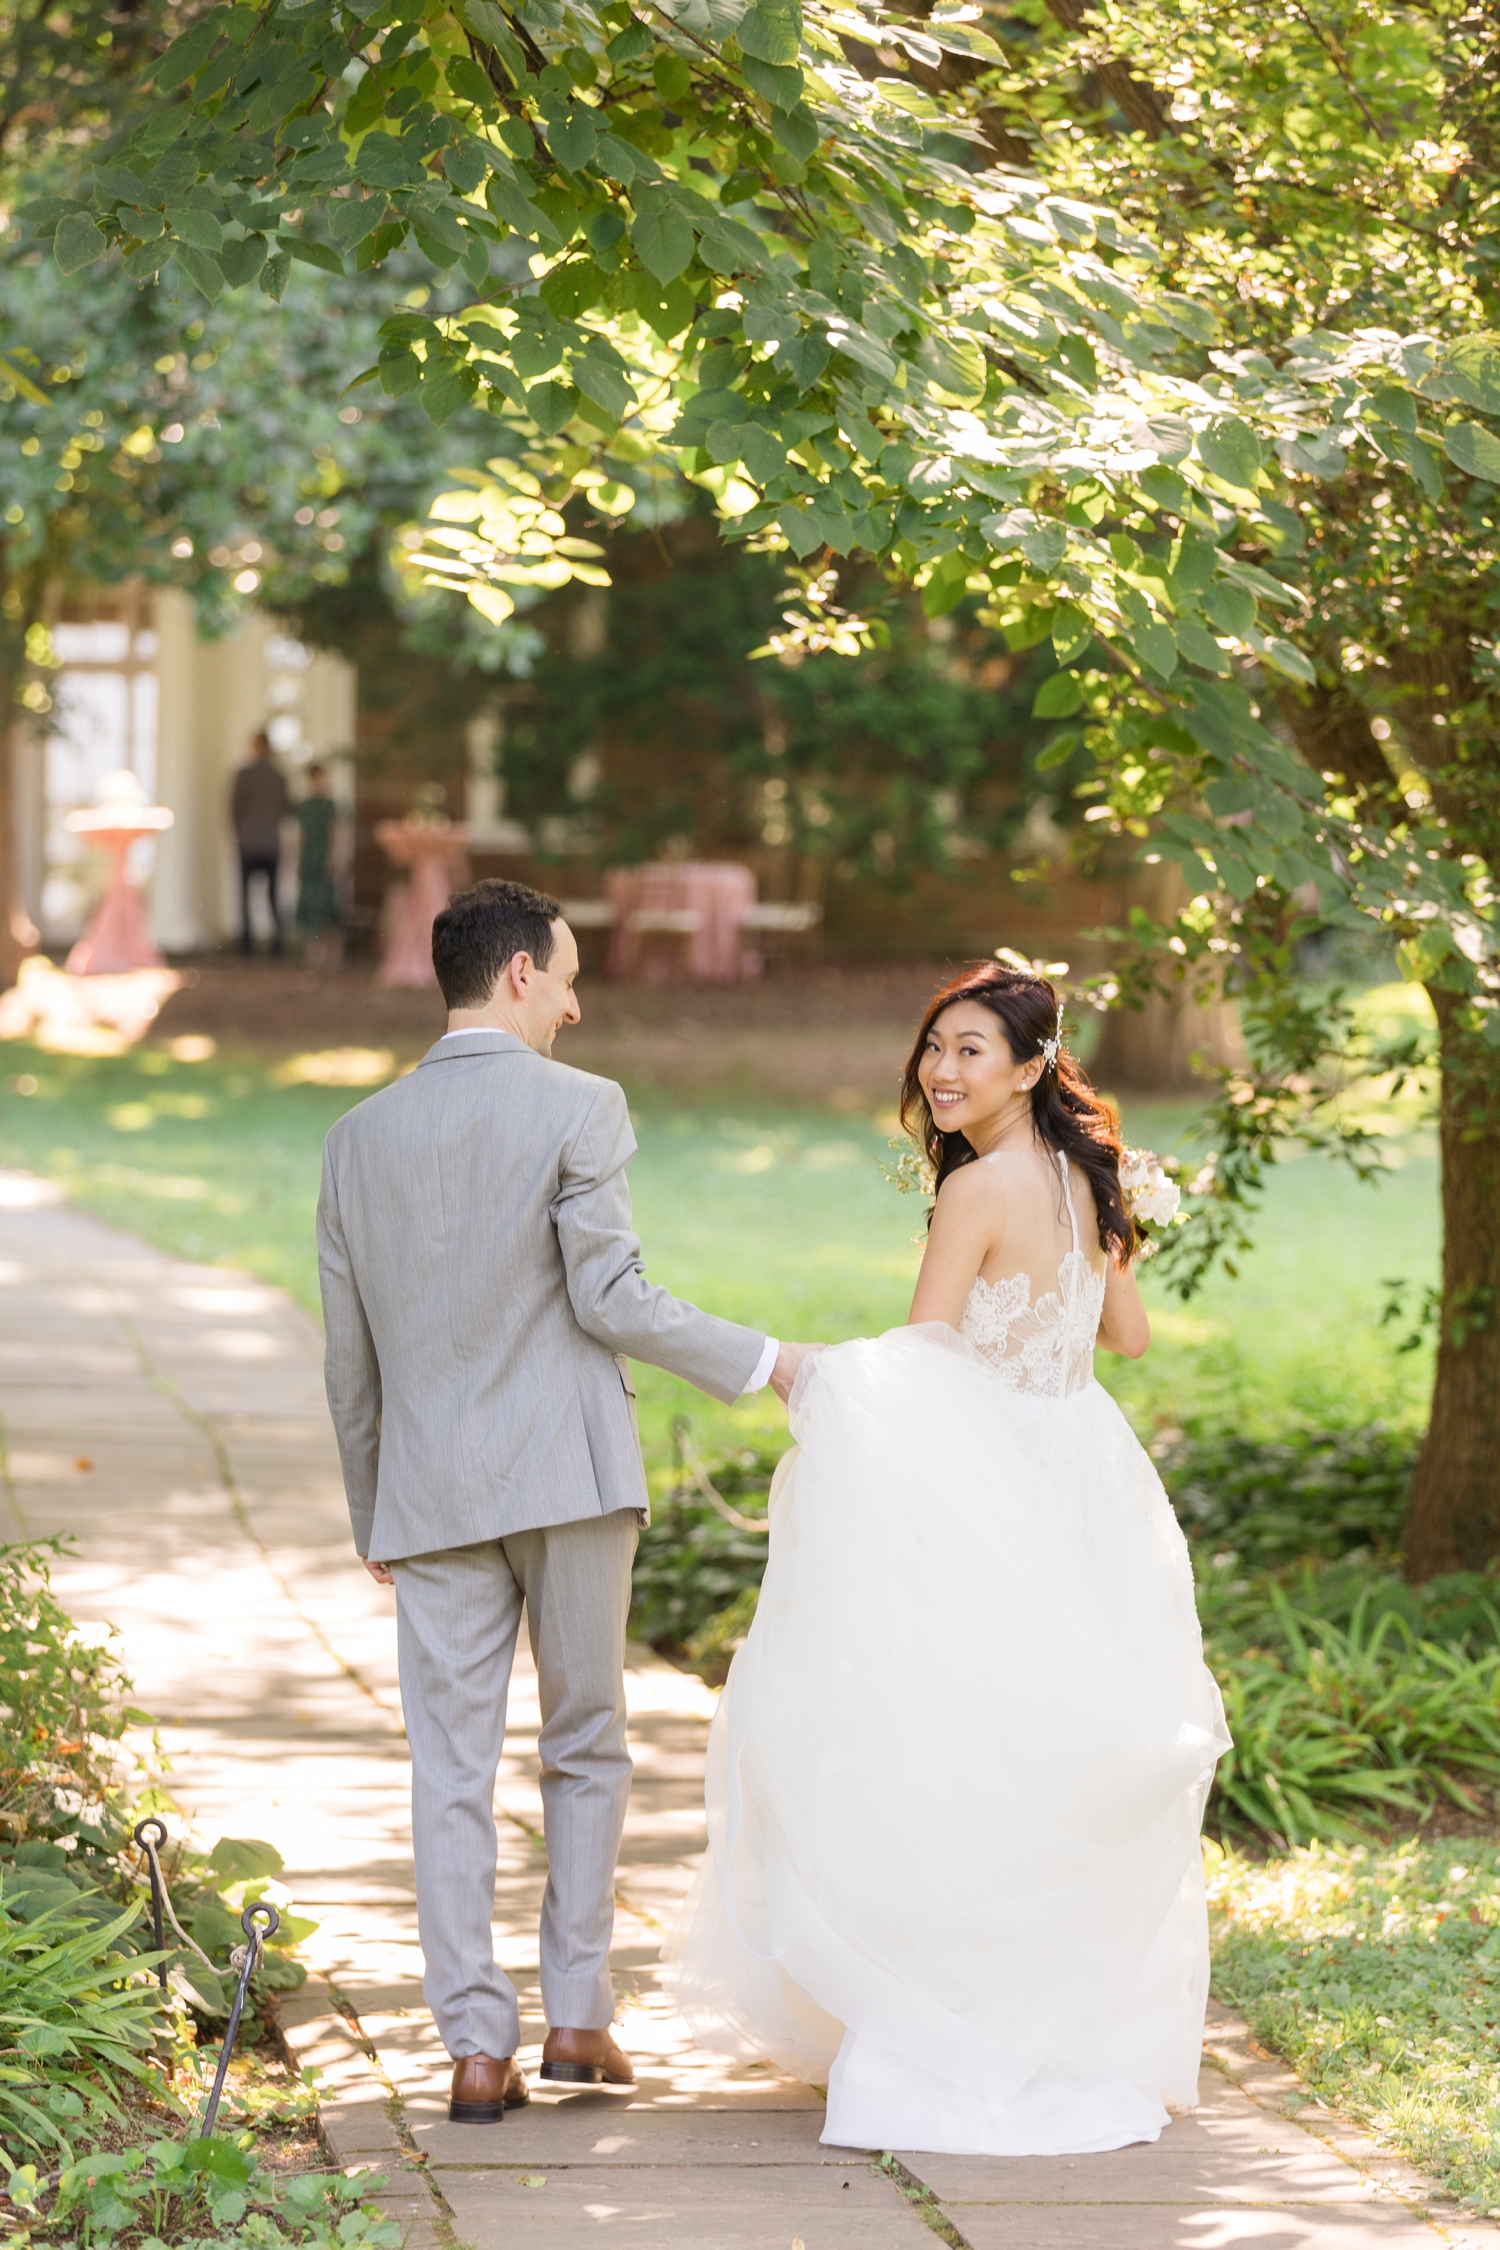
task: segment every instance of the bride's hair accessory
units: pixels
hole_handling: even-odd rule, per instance
[[[1041,1051],[1049,1068],[1055,1069],[1060,1051],[1063,1015],[1063,1004],[1059,1003],[1055,1030],[1053,1036],[1041,1042]]]

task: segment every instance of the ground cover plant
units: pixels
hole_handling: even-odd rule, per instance
[[[1463,1840],[1346,1845],[1319,1843],[1264,1861],[1208,1849],[1216,1994],[1243,2013],[1257,2037],[1289,2059],[1313,2097],[1361,2123],[1384,2145],[1397,2149],[1472,2208],[1500,2217],[1500,1851],[1491,1841]]]
[[[119,2243],[122,2249],[169,2244],[176,2250],[228,2250],[231,2245],[258,2250],[399,2250],[403,2232],[370,2198],[385,2183],[368,2171],[351,2176],[320,2170],[285,2175],[264,2163],[249,2132],[183,2140],[156,2138],[135,2147],[90,2151],[54,2175],[39,2174],[35,2165],[22,2166],[9,2175],[8,2198],[23,2223],[19,2240]]]

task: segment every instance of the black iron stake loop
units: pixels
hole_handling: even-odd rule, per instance
[[[279,1913],[269,1901],[261,1900],[247,1907],[239,1918],[248,1943],[235,1949],[230,1964],[239,1968],[238,1983],[201,2131],[201,2137],[208,2138],[212,2133],[227,2071],[238,2032],[249,1982],[260,1960],[264,1940],[279,1928]]]
[[[163,1880],[157,1855],[168,1839],[168,1828],[159,1818],[151,1817],[139,1823],[134,1830],[134,1840],[147,1859],[151,1886],[154,1945],[158,1955],[164,1955]],[[156,1974],[164,1998],[168,1993],[168,1977],[165,1959],[158,1959]]]

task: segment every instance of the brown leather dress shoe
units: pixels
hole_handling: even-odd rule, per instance
[[[636,2077],[629,2057],[614,2043],[610,2030],[556,2028],[549,2030],[544,2046],[540,2074],[545,2081],[581,2084],[632,2085]]]
[[[476,2054],[454,2062],[449,2113],[450,2122],[472,2124],[502,2122],[505,2111],[525,2105],[530,2098],[524,2075],[514,2057],[499,2059]]]

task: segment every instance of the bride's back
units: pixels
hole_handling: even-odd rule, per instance
[[[960,1323],[961,1333],[1019,1390],[1059,1396],[1083,1387],[1092,1379],[1092,1353],[1103,1305],[1105,1266],[1093,1193],[1084,1172],[1036,1142],[999,1150],[978,1161],[992,1177],[1003,1206],[1003,1225],[974,1283]]]

